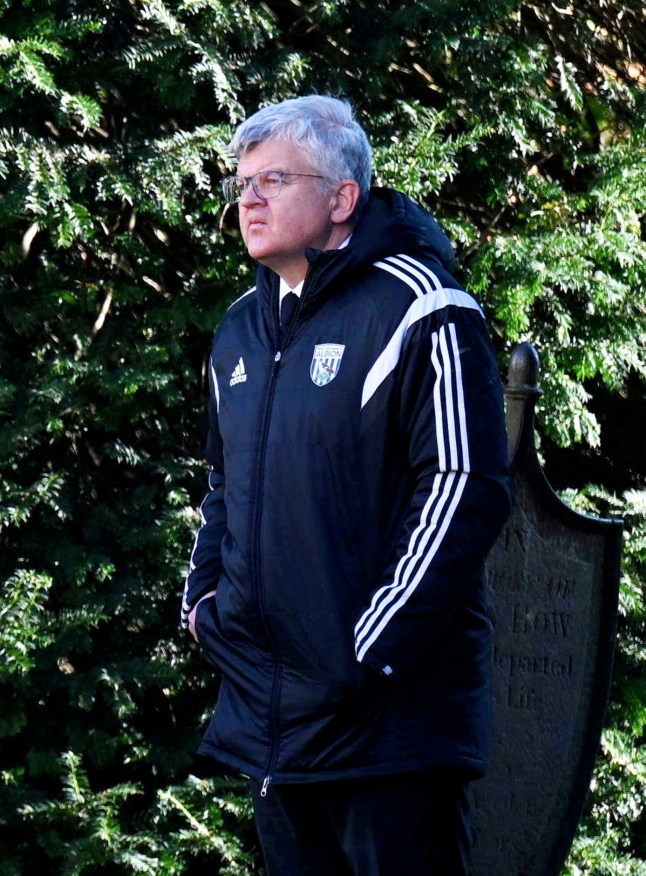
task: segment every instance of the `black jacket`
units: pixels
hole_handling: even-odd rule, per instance
[[[215,334],[211,362],[211,421],[207,455],[211,470],[183,602],[183,620],[201,596],[217,587],[217,595],[203,601],[197,612],[197,634],[206,654],[221,672],[220,696],[200,750],[254,777],[287,783],[401,772],[439,765],[460,767],[477,776],[486,768],[490,730],[490,632],[482,575],[484,560],[509,511],[502,390],[482,311],[446,271],[452,249],[433,219],[405,196],[390,190],[375,190],[347,248],[308,254],[310,267],[296,315],[284,344],[280,345],[277,312],[278,276],[260,266],[256,286],[232,305]]]

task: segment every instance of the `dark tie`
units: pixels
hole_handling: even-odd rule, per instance
[[[283,340],[286,334],[293,317],[299,301],[299,296],[293,292],[289,292],[283,297],[280,307],[280,316],[281,340]]]

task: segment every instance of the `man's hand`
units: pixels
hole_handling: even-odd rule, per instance
[[[215,595],[215,590],[214,590],[207,593],[201,597],[189,613],[188,622],[188,627],[189,631],[196,641],[199,641],[197,635],[195,627],[196,616],[197,610],[201,602]]]

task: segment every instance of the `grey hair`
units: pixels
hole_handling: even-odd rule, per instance
[[[285,139],[302,147],[307,153],[313,167],[330,181],[337,182],[343,179],[354,179],[360,186],[359,210],[368,198],[372,171],[372,150],[363,128],[355,121],[352,108],[348,102],[328,96],[310,95],[286,100],[257,111],[236,129],[229,148],[238,160],[261,143],[278,138]]]

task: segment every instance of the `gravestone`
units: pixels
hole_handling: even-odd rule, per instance
[[[506,392],[508,443],[514,494],[512,513],[486,564],[494,634],[494,737],[490,773],[473,785],[474,837],[472,876],[558,876],[570,848],[590,781],[600,737],[610,681],[617,611],[622,522],[580,515],[561,502],[546,481],[537,458],[534,440],[534,407],[538,396],[538,356],[531,344],[521,344],[512,355]]]

